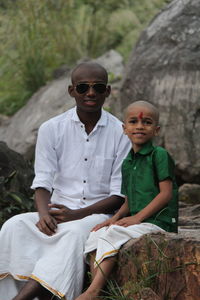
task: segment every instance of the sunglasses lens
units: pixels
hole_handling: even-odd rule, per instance
[[[76,85],[76,90],[79,94],[83,94],[87,92],[90,87],[90,86],[89,84],[85,83],[81,83]],[[97,93],[101,94],[105,93],[106,89],[106,85],[102,83],[97,83],[93,85],[91,85],[91,86],[95,91]]]
[[[80,94],[82,94],[86,92],[89,88],[89,84],[83,83],[79,83],[81,84],[76,85],[76,91]]]
[[[95,83],[93,87],[96,92],[102,94],[106,91],[106,85],[102,83],[97,83],[96,85]]]

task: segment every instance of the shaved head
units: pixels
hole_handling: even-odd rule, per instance
[[[125,109],[124,114],[124,121],[125,121],[130,111],[135,110],[133,109],[137,107],[145,108],[151,111],[154,117],[154,119],[157,125],[159,121],[159,112],[157,108],[152,104],[149,102],[142,100],[138,101],[132,103]]]
[[[99,64],[95,62],[85,62],[76,66],[73,70],[71,74],[71,80],[73,84],[75,80],[76,81],[77,76],[81,75],[79,74],[83,74],[87,75],[88,73],[92,74],[93,73],[98,73],[101,80],[106,83],[108,82],[108,74],[105,68],[103,67]]]

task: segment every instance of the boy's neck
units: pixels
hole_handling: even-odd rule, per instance
[[[152,142],[152,140],[147,141],[146,143],[138,145],[136,144],[132,144],[132,148],[134,152],[134,153],[138,153],[144,146],[150,142]]]
[[[78,111],[77,109],[77,113],[80,120],[85,126],[86,133],[89,134],[93,129],[100,118],[101,116],[101,110],[94,112],[88,112]]]
[[[139,145],[139,146],[134,144],[133,146],[132,144],[132,146],[134,153],[135,153],[139,152],[143,145]]]

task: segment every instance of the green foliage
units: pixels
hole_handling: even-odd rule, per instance
[[[0,0],[0,75],[1,79],[0,84],[0,113],[11,115],[19,109],[34,92],[52,78],[52,74],[53,70],[63,64],[68,64],[71,68],[77,60],[86,57],[94,58],[99,56],[109,49],[116,49],[127,59],[134,44],[140,32],[164,4],[167,0],[124,0],[120,1],[110,0],[105,1],[81,0]]]
[[[11,181],[13,180],[17,173],[16,171],[15,171],[10,174],[8,177],[0,176],[0,228],[4,222],[9,218],[17,214],[30,211],[34,211],[33,199],[28,195],[25,195],[19,192],[13,192],[9,190]]]

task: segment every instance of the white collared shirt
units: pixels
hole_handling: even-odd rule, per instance
[[[36,147],[35,168],[35,176],[31,188],[43,187],[53,193],[51,200],[54,203],[65,205],[72,209],[76,209],[88,206],[93,204],[112,195],[121,195],[121,163],[128,153],[131,147],[130,141],[123,133],[122,124],[118,119],[109,113],[103,110],[100,118],[92,132],[88,135],[85,130],[85,126],[80,120],[76,112],[76,107],[43,123],[39,129]]]

